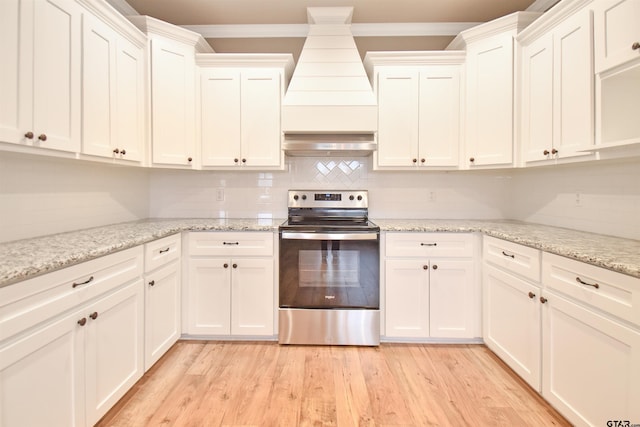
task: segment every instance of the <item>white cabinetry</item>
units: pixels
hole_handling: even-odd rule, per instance
[[[483,335],[486,345],[495,353],[532,387],[539,392],[541,388],[541,306],[538,299],[541,295],[540,274],[540,251],[513,243],[485,236],[483,240]]]
[[[616,273],[550,254],[543,253],[542,277],[545,288],[544,295],[542,332],[543,336],[543,397],[547,400],[575,425],[606,425],[609,420],[636,420],[640,418],[640,390],[637,386],[640,380],[640,310],[640,279]]]
[[[523,160],[527,162],[564,158],[584,154],[576,151],[587,149],[593,145],[594,135],[594,98],[592,16],[584,0],[563,2],[517,36],[521,47],[521,68],[522,78],[520,83],[521,119],[520,142]]]
[[[466,91],[465,138],[465,164],[471,166],[513,166],[513,123],[514,37],[518,32],[538,17],[539,13],[527,12],[518,12],[462,32],[448,47],[448,49],[466,49]]]
[[[599,0],[594,3],[594,36],[596,80],[596,140],[597,148],[601,149],[640,144],[640,105],[637,101],[640,97],[640,0]]]
[[[3,0],[0,4],[0,54],[5,62],[0,73],[0,141],[30,146],[74,152],[80,150],[80,86],[81,28],[80,24],[82,9],[75,0]]]
[[[450,51],[422,55],[414,54],[368,53],[365,63],[375,75],[376,87],[378,99],[378,148],[374,155],[374,164],[378,169],[397,168],[408,169],[431,167],[457,168],[459,162],[461,97],[460,93],[461,65],[464,60],[464,53]]]
[[[196,100],[195,83],[196,76],[195,55],[196,51],[209,52],[213,51],[200,35],[147,16],[130,17],[131,21],[149,37],[151,62],[151,137],[151,164],[166,167],[178,167],[193,168],[198,164],[195,131],[196,120],[195,113]]]
[[[185,287],[187,318],[186,333],[193,335],[218,335],[271,336],[274,332],[274,283],[273,234],[269,232],[191,232],[189,236],[188,283]]]
[[[283,154],[281,148],[281,102],[285,88],[286,67],[292,68],[292,59],[290,55],[262,55],[257,60],[251,55],[198,54],[197,59],[200,76],[200,98],[198,114],[203,167],[237,167],[265,169],[281,168],[283,164]],[[246,65],[240,67],[243,58]],[[251,67],[251,61],[255,62]]]
[[[0,289],[0,392],[3,397],[0,409],[0,422],[3,426],[46,425],[93,425],[143,374],[143,328],[142,247],[137,247]]]
[[[145,50],[146,38],[136,30],[127,32],[128,38],[121,34],[110,24],[86,12],[83,16],[82,71],[83,76],[82,153],[92,155],[140,162],[142,158],[146,122],[145,117]]]
[[[469,234],[447,233],[387,233],[385,248],[385,336],[390,337],[415,338],[473,338],[479,336],[480,293],[477,284],[473,259],[474,251],[474,236]]]
[[[180,338],[181,328],[181,301],[180,297],[181,281],[181,239],[179,234],[145,244],[145,372]]]

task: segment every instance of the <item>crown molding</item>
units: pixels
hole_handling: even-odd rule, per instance
[[[196,52],[201,53],[213,53],[213,49],[200,34],[193,32],[181,27],[173,25],[149,16],[138,15],[126,17],[143,32],[149,36],[159,36],[169,38],[194,47]]]
[[[140,15],[132,6],[130,6],[126,0],[105,0],[123,16],[129,16]]]
[[[559,0],[535,0],[526,10],[526,11],[543,13],[547,11],[552,7],[559,2],[561,1]]]
[[[593,0],[566,0],[559,3],[550,10],[543,14],[541,18],[537,20],[517,35],[517,40],[522,43],[528,43],[536,39],[545,34],[560,23],[584,8],[593,2]]]
[[[462,32],[447,46],[446,50],[465,50],[467,45],[476,41],[485,39],[492,36],[505,33],[510,31],[514,31],[514,36],[542,15],[540,12],[528,12],[516,12],[479,25]]]
[[[457,36],[460,32],[481,24],[476,22],[451,22],[447,23],[437,22],[435,23],[362,23],[350,24],[351,30],[354,37],[396,37],[419,36]],[[303,38],[308,35],[310,24],[246,24],[244,25],[185,25],[181,27],[197,33],[206,38]]]

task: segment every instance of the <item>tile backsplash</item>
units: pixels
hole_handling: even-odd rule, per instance
[[[0,242],[149,217],[193,217],[286,218],[286,195],[288,189],[367,189],[370,193],[370,213],[373,218],[464,218],[491,219],[510,218],[631,238],[640,239],[640,167],[638,160],[607,162],[593,162],[533,168],[478,171],[373,171],[371,157],[353,158],[286,158],[286,171],[262,172],[240,171],[192,171],[119,167],[104,164],[35,156],[0,153]]]

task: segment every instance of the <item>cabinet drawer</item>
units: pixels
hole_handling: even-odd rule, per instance
[[[149,272],[170,262],[179,258],[181,254],[181,239],[180,234],[176,234],[145,244],[145,272]]]
[[[141,276],[143,272],[143,247],[139,246],[93,260],[15,284],[0,288],[0,341],[112,290]]]
[[[189,234],[189,256],[273,256],[273,233],[267,232],[193,232]]]
[[[576,300],[597,308],[607,313],[640,326],[640,279],[618,273],[571,259],[548,253],[543,253],[542,260],[542,280],[544,287],[555,290],[571,297]]]
[[[538,283],[540,279],[540,251],[536,249],[494,238],[488,236],[484,236],[483,241],[483,259],[506,270],[524,277]]]
[[[386,257],[473,257],[473,235],[465,233],[421,233],[408,232],[404,233],[386,233]]]

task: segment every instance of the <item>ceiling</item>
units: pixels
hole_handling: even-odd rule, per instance
[[[116,8],[129,14],[137,13],[150,16],[176,25],[180,25],[201,33],[216,52],[225,53],[292,53],[296,62],[302,47],[307,29],[306,7],[341,6],[353,6],[352,30],[361,56],[370,51],[442,50],[463,29],[518,11],[527,10],[544,11],[555,2],[547,0],[217,0],[109,0]]]

